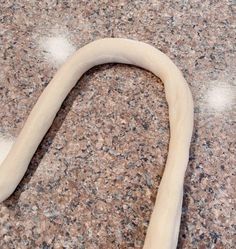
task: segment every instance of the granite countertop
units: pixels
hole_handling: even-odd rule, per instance
[[[84,1],[38,1],[2,0],[0,12],[0,134],[11,141],[18,135],[33,105],[58,68],[72,52],[93,40],[106,37],[126,37],[146,42],[165,52],[182,71],[192,91],[195,105],[195,126],[191,146],[190,159],[185,181],[183,210],[178,249],[235,249],[235,210],[236,120],[236,80],[235,0],[177,1],[157,1],[151,0],[123,1]],[[167,156],[169,135],[168,110],[162,82],[149,72],[131,66],[110,64],[93,68],[84,75],[65,101],[52,126],[33,158],[26,175],[14,194],[0,205],[0,249],[46,248],[113,249],[142,248],[148,224]]]

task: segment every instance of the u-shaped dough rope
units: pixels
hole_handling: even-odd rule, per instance
[[[135,65],[150,71],[162,79],[164,84],[166,97],[169,108],[170,134],[169,151],[164,173],[162,178],[145,240],[144,249],[171,249],[176,248],[178,239],[182,205],[184,177],[188,161],[190,144],[193,126],[193,103],[191,93],[187,84],[180,71],[170,59],[164,54],[155,48],[145,43],[127,39],[117,38],[106,38],[92,42],[78,50],[58,71],[43,92],[32,110],[26,122],[14,144],[3,163],[0,166],[0,203],[12,194],[23,177],[34,154],[38,146],[51,125],[64,100],[81,76],[90,68],[97,65],[107,63],[122,63]]]

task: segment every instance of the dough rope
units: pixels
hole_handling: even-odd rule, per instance
[[[120,38],[106,38],[92,42],[81,48],[72,56],[68,60],[57,72],[54,77],[45,89],[37,101],[14,144],[4,161],[0,166],[0,202],[4,201],[12,194],[23,177],[34,154],[41,141],[50,127],[65,98],[77,82],[80,77],[89,69],[97,65],[107,63],[122,63],[135,65],[150,71],[161,79],[164,84],[166,97],[169,108],[170,136],[169,151],[164,173],[159,188],[155,204],[147,232],[143,249],[175,249],[177,245],[181,214],[183,191],[184,177],[187,166],[193,126],[193,103],[191,93],[187,84],[180,71],[170,59],[163,53],[157,49],[143,42]]]

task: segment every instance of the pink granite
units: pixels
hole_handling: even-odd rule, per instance
[[[236,121],[236,117],[235,18],[236,6],[234,0],[178,1],[123,1],[30,1],[1,1],[0,20],[0,133],[16,137],[35,102],[68,54],[93,40],[105,37],[124,37],[143,41],[153,45],[169,55],[182,71],[191,88],[195,104],[195,127],[192,141],[189,166],[186,174],[183,212],[178,249],[235,249],[235,209]],[[32,161],[26,175],[16,191],[10,198],[0,205],[0,249],[28,249],[36,248],[47,249],[68,248],[91,249],[113,249],[142,248],[148,224],[167,156],[169,135],[168,112],[162,82],[150,73],[135,67],[111,64],[97,67],[86,73],[65,101],[52,126],[39,148]],[[55,50],[57,42],[60,46]]]

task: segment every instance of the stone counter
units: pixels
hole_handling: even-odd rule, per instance
[[[236,114],[235,99],[236,93],[235,80],[236,74],[235,61],[236,57],[235,28],[235,1],[190,1],[186,0],[176,1],[104,1],[8,1],[1,1],[0,36],[0,134],[7,139],[14,139],[19,133],[30,111],[41,93],[65,59],[77,49],[96,39],[107,37],[124,37],[146,42],[158,48],[169,56],[182,71],[192,91],[195,105],[195,124],[190,155],[190,159],[185,181],[183,210],[178,249],[235,249],[235,214],[233,208],[235,197],[235,147]],[[167,156],[169,135],[168,112],[163,85],[160,80],[150,73],[132,66],[110,64],[93,68],[84,75],[65,101],[53,124],[33,158],[26,175],[14,194],[0,206],[0,249],[30,249],[34,248],[49,249],[65,248],[94,249],[125,249],[142,248],[147,228]]]

